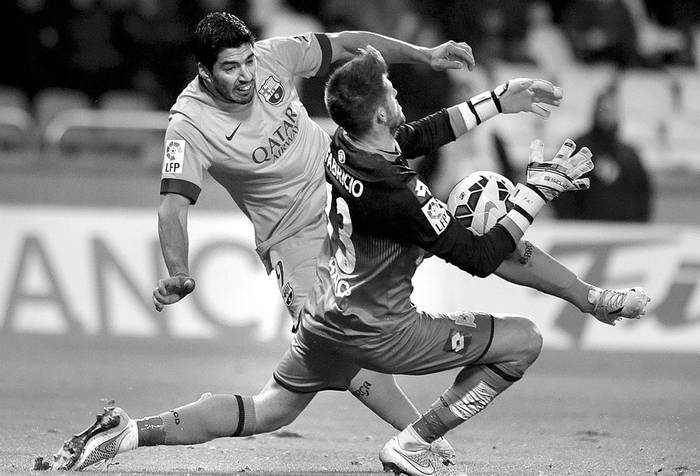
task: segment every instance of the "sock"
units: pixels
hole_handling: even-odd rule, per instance
[[[413,426],[414,425],[409,425],[403,430],[399,433],[397,437],[399,446],[405,450],[411,451],[415,451],[424,448],[430,444],[421,437],[416,431]]]
[[[404,449],[410,451],[416,451],[431,445],[421,437],[416,431],[412,424],[407,426],[407,427],[400,431],[397,437],[399,441],[399,446]]]
[[[463,369],[458,375],[453,385],[447,389],[425,414],[418,420],[412,424],[415,431],[425,442],[430,443],[443,436],[449,431],[484,409],[494,398],[522,376],[522,372],[513,367],[506,364],[489,364]]]
[[[217,395],[205,394],[197,401],[155,416],[135,421],[138,431],[138,446],[174,445],[202,443],[220,437],[228,437],[247,436],[255,433],[255,411],[252,397],[244,397],[237,395]]]

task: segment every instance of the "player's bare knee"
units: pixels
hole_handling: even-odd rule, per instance
[[[273,410],[267,409],[260,412],[260,417],[256,416],[256,433],[266,433],[275,431],[290,424],[295,420],[299,413],[298,412],[288,408],[281,407]]]
[[[543,342],[542,336],[540,331],[536,324],[531,320],[527,318],[521,318],[522,322],[521,323],[523,335],[523,353],[522,362],[527,366],[531,365],[536,360],[540,353],[542,348]]]
[[[543,342],[541,333],[535,323],[527,317],[521,316],[512,316],[508,318],[508,338],[513,348],[512,364],[522,368],[523,371],[533,363],[540,354]]]
[[[275,431],[294,422],[299,413],[280,412],[277,415],[273,423],[273,428],[269,431]]]
[[[265,387],[262,392],[252,397],[255,407],[256,433],[263,433],[275,431],[292,423],[312,399],[314,394],[303,394],[293,393],[282,388],[274,380],[273,383]]]

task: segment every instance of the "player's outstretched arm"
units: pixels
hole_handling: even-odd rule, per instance
[[[404,158],[410,159],[422,156],[456,139],[490,118],[500,113],[507,114],[522,112],[529,112],[546,119],[550,113],[546,106],[559,106],[563,95],[562,90],[547,80],[519,78],[508,81],[491,91],[487,91],[457,105],[447,108],[449,123],[445,122],[442,110],[402,126],[396,134],[396,138],[401,147]]]
[[[153,300],[156,310],[161,311],[165,305],[175,303],[194,290],[195,282],[189,275],[188,264],[188,245],[187,220],[190,203],[189,199],[179,194],[170,193],[162,196],[158,212],[158,226],[159,238],[162,252],[170,277],[159,280],[157,285],[153,292]]]
[[[553,257],[527,241],[521,241],[512,255],[501,263],[495,274],[512,283],[529,287],[553,296],[566,300],[583,312],[590,314],[603,323],[614,325],[621,318],[637,319],[644,315],[650,298],[642,288],[634,288],[622,290],[614,290],[602,289],[582,281],[576,274]]]
[[[483,92],[464,102],[448,108],[448,111],[455,138],[459,137],[484,122],[500,113],[511,114],[526,112],[532,113],[544,119],[548,118],[550,114],[548,106],[559,107],[563,96],[563,89],[544,79],[516,78],[503,83],[492,90]]]
[[[379,34],[363,31],[345,31],[343,32],[326,34],[330,41],[332,49],[332,62],[349,59],[356,55],[359,48],[363,48],[370,45],[377,49],[382,55],[387,63],[408,63],[429,64],[434,70],[461,69],[466,68],[471,71],[476,66],[471,47],[467,43],[450,41],[431,48],[416,45]]]
[[[590,312],[593,308],[587,300],[587,294],[590,288],[578,278],[576,274],[551,256],[528,241],[522,240],[518,244],[514,253],[501,263],[495,274],[500,277],[512,283],[532,288],[537,290],[566,300],[583,312]]]

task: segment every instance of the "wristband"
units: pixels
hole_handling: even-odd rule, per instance
[[[528,228],[547,201],[540,192],[530,185],[524,185],[520,183],[516,186],[515,191],[509,199],[514,207],[506,214],[520,228],[523,233]]]
[[[487,91],[479,94],[464,102],[457,105],[458,109],[462,116],[468,131],[485,121],[493,117],[502,112],[502,110],[499,98],[507,88],[507,82],[506,85],[502,85],[491,91]]]
[[[532,222],[525,216],[520,213],[514,208],[508,212],[505,216],[511,219],[511,220],[520,230],[524,234],[527,229],[528,229]]]

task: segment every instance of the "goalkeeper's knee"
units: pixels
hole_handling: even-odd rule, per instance
[[[508,366],[514,376],[522,376],[527,368],[535,361],[540,354],[543,342],[542,336],[535,323],[531,320],[523,316],[509,316],[498,320],[496,331],[494,338],[494,344],[508,347],[510,351],[505,353],[498,366]]]

